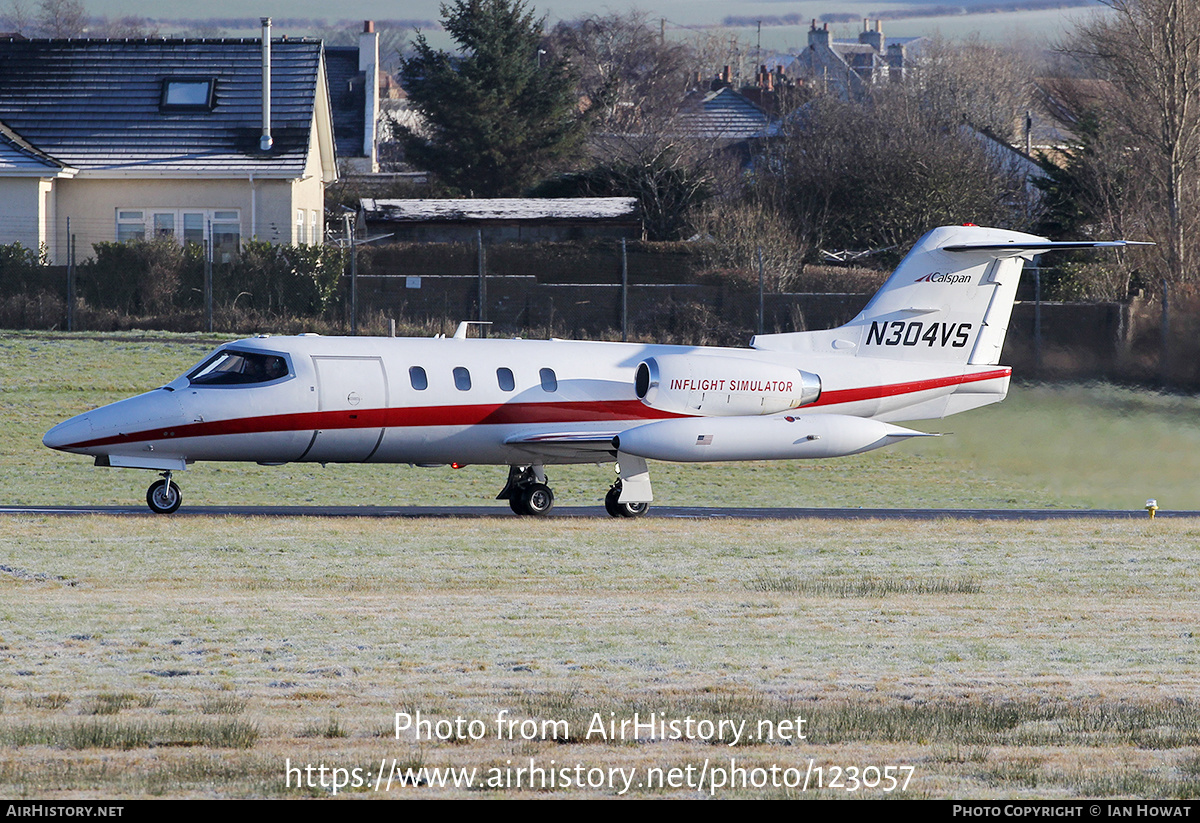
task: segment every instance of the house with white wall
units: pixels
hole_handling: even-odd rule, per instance
[[[323,187],[337,177],[332,120],[321,41],[270,37],[269,19],[265,19],[262,39],[0,40],[0,242],[45,249],[52,263],[65,263],[70,235],[75,237],[78,258],[90,256],[92,243],[163,236],[186,244],[211,242],[214,259],[220,263],[250,239],[289,244],[320,243],[324,226]]]

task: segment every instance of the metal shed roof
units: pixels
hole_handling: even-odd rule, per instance
[[[637,217],[637,200],[631,197],[612,197],[608,198],[544,198],[446,199],[362,199],[362,207],[371,220],[394,222],[422,222],[572,220],[628,219]]]

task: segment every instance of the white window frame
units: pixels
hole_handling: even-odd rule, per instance
[[[203,209],[191,207],[178,209],[143,207],[116,208],[116,225],[115,236],[118,242],[129,240],[171,236],[182,245],[187,237],[186,218],[200,215],[202,223],[202,242],[207,243],[215,235],[225,236],[231,234],[230,227],[237,226],[237,246],[239,250],[242,241],[241,210],[236,208]],[[225,249],[220,252],[216,262],[229,262],[231,250]]]

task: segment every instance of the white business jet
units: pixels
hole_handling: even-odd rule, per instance
[[[182,376],[156,390],[75,416],[51,429],[43,439],[49,448],[94,456],[96,465],[155,470],[163,475],[146,493],[150,509],[163,514],[179,509],[182,494],[171,476],[196,461],[407,463],[423,466],[493,464],[510,466],[508,481],[499,494],[518,515],[543,515],[555,500],[543,468],[551,464],[617,462],[618,478],[604,498],[613,517],[643,515],[653,498],[647,460],[698,462],[839,457],[864,452],[925,434],[895,425],[896,421],[938,418],[999,401],[1006,396],[1011,370],[998,364],[1023,262],[1046,250],[1125,246],[1125,242],[1053,242],[1029,234],[972,226],[935,228],[920,240],[860,314],[837,329],[755,336],[749,349],[554,340],[466,339],[465,324],[453,338],[259,337],[226,344]]]

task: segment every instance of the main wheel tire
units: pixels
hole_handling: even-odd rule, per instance
[[[509,499],[510,509],[517,515],[522,516],[531,514],[523,501],[523,495],[518,491],[513,494]]]
[[[546,484],[536,483],[523,490],[521,500],[527,513],[531,515],[540,516],[547,514],[553,508],[554,496],[552,491]]]
[[[605,508],[610,516],[630,518],[639,517],[645,514],[649,510],[650,503],[623,503],[619,502],[622,487],[618,484],[610,488],[605,498]]]
[[[149,487],[146,497],[149,508],[154,512],[160,514],[167,514],[175,512],[181,506],[182,498],[180,489],[174,482],[163,479],[156,482]]]
[[[613,485],[606,494],[604,502],[605,508],[607,512],[612,518],[622,517],[619,501],[619,497],[621,490],[620,485]]]
[[[640,502],[638,503],[632,503],[618,504],[621,508],[621,516],[629,518],[634,518],[642,516],[649,510],[650,504],[646,502]]]

